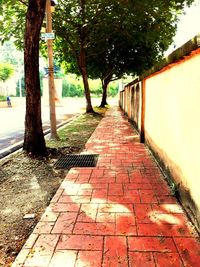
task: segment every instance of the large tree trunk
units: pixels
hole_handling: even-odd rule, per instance
[[[25,151],[33,156],[46,156],[46,148],[42,126],[41,115],[41,100],[40,91],[39,68],[39,45],[40,31],[43,19],[45,14],[45,10],[46,0],[29,0],[28,10],[26,16],[25,44],[24,53],[25,76],[26,98],[26,105],[25,126],[24,143],[23,148]]]
[[[86,60],[85,51],[83,47],[82,46],[80,53],[79,64],[79,68],[82,76],[84,87],[84,91],[86,99],[86,113],[94,113],[93,107],[92,107],[90,91],[89,87],[87,71],[86,64]]]

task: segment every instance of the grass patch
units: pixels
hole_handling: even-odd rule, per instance
[[[88,114],[86,113],[81,115],[75,120],[68,124],[63,128],[59,130],[58,131],[58,135],[60,139],[61,140],[50,140],[46,139],[46,146],[49,148],[53,148],[72,147],[76,147],[79,149],[83,149],[85,144],[93,132],[104,115],[107,109],[108,108],[101,108],[97,107],[93,109],[96,110],[94,111],[99,113],[97,114]]]
[[[6,101],[6,96],[4,96],[0,95],[0,101]]]

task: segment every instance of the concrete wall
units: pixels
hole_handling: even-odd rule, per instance
[[[127,88],[121,92],[120,93],[120,99],[119,104],[120,102],[120,106],[125,112],[125,113],[132,122],[136,128],[140,131],[141,129],[141,110],[142,106],[141,91],[142,89],[141,84],[142,83],[137,80],[134,81],[125,87]]]
[[[200,230],[200,144],[199,140],[200,136],[200,51],[198,47],[185,57],[178,60],[171,64],[167,65],[159,70],[141,78],[142,82],[142,88],[138,82],[134,86],[131,84],[127,85],[121,95],[125,94],[129,94],[127,105],[124,109],[131,120],[133,120],[140,132],[144,134],[146,144],[148,145],[164,170],[170,182],[175,184],[178,190],[178,195],[180,200],[199,230]],[[140,87],[139,92],[139,98],[131,98],[131,93],[130,88],[138,86]],[[127,112],[132,105],[134,116]],[[139,109],[137,106],[137,101],[139,101]]]

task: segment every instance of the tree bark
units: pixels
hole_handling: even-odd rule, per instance
[[[28,153],[32,155],[37,157],[46,155],[46,148],[42,126],[41,115],[41,99],[40,90],[39,67],[39,45],[40,31],[43,19],[45,14],[45,10],[46,0],[29,0],[27,13],[26,16],[25,44],[24,53],[25,82],[26,94],[26,106],[25,125],[25,129],[23,149]]]
[[[103,90],[101,102],[100,107],[105,107],[107,104],[108,106],[107,101],[107,86],[109,85],[103,82],[102,85]]]
[[[82,47],[80,53],[79,64],[79,68],[82,76],[84,87],[84,91],[86,99],[86,113],[95,113],[92,106],[91,99],[90,91],[89,87],[87,71],[86,64],[86,59],[84,47]]]
[[[106,107],[104,106],[108,105],[107,100],[107,92],[108,84],[110,83],[112,76],[108,76],[108,77],[102,80],[102,90],[103,88],[102,98],[101,102],[100,107]]]
[[[80,17],[82,24],[83,25],[79,25],[79,29],[78,29],[80,41],[80,53],[78,59],[78,63],[80,72],[82,76],[84,87],[84,91],[86,99],[86,113],[95,113],[92,106],[91,99],[90,91],[89,87],[87,69],[86,60],[85,41],[86,43],[87,30],[85,26],[86,22],[86,1],[84,0],[80,0]]]

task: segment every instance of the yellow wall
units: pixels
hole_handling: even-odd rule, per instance
[[[192,198],[200,211],[200,55],[197,54],[165,70],[146,79],[146,96],[145,129],[146,139],[150,145],[169,169],[177,182],[183,187],[190,192]]]

